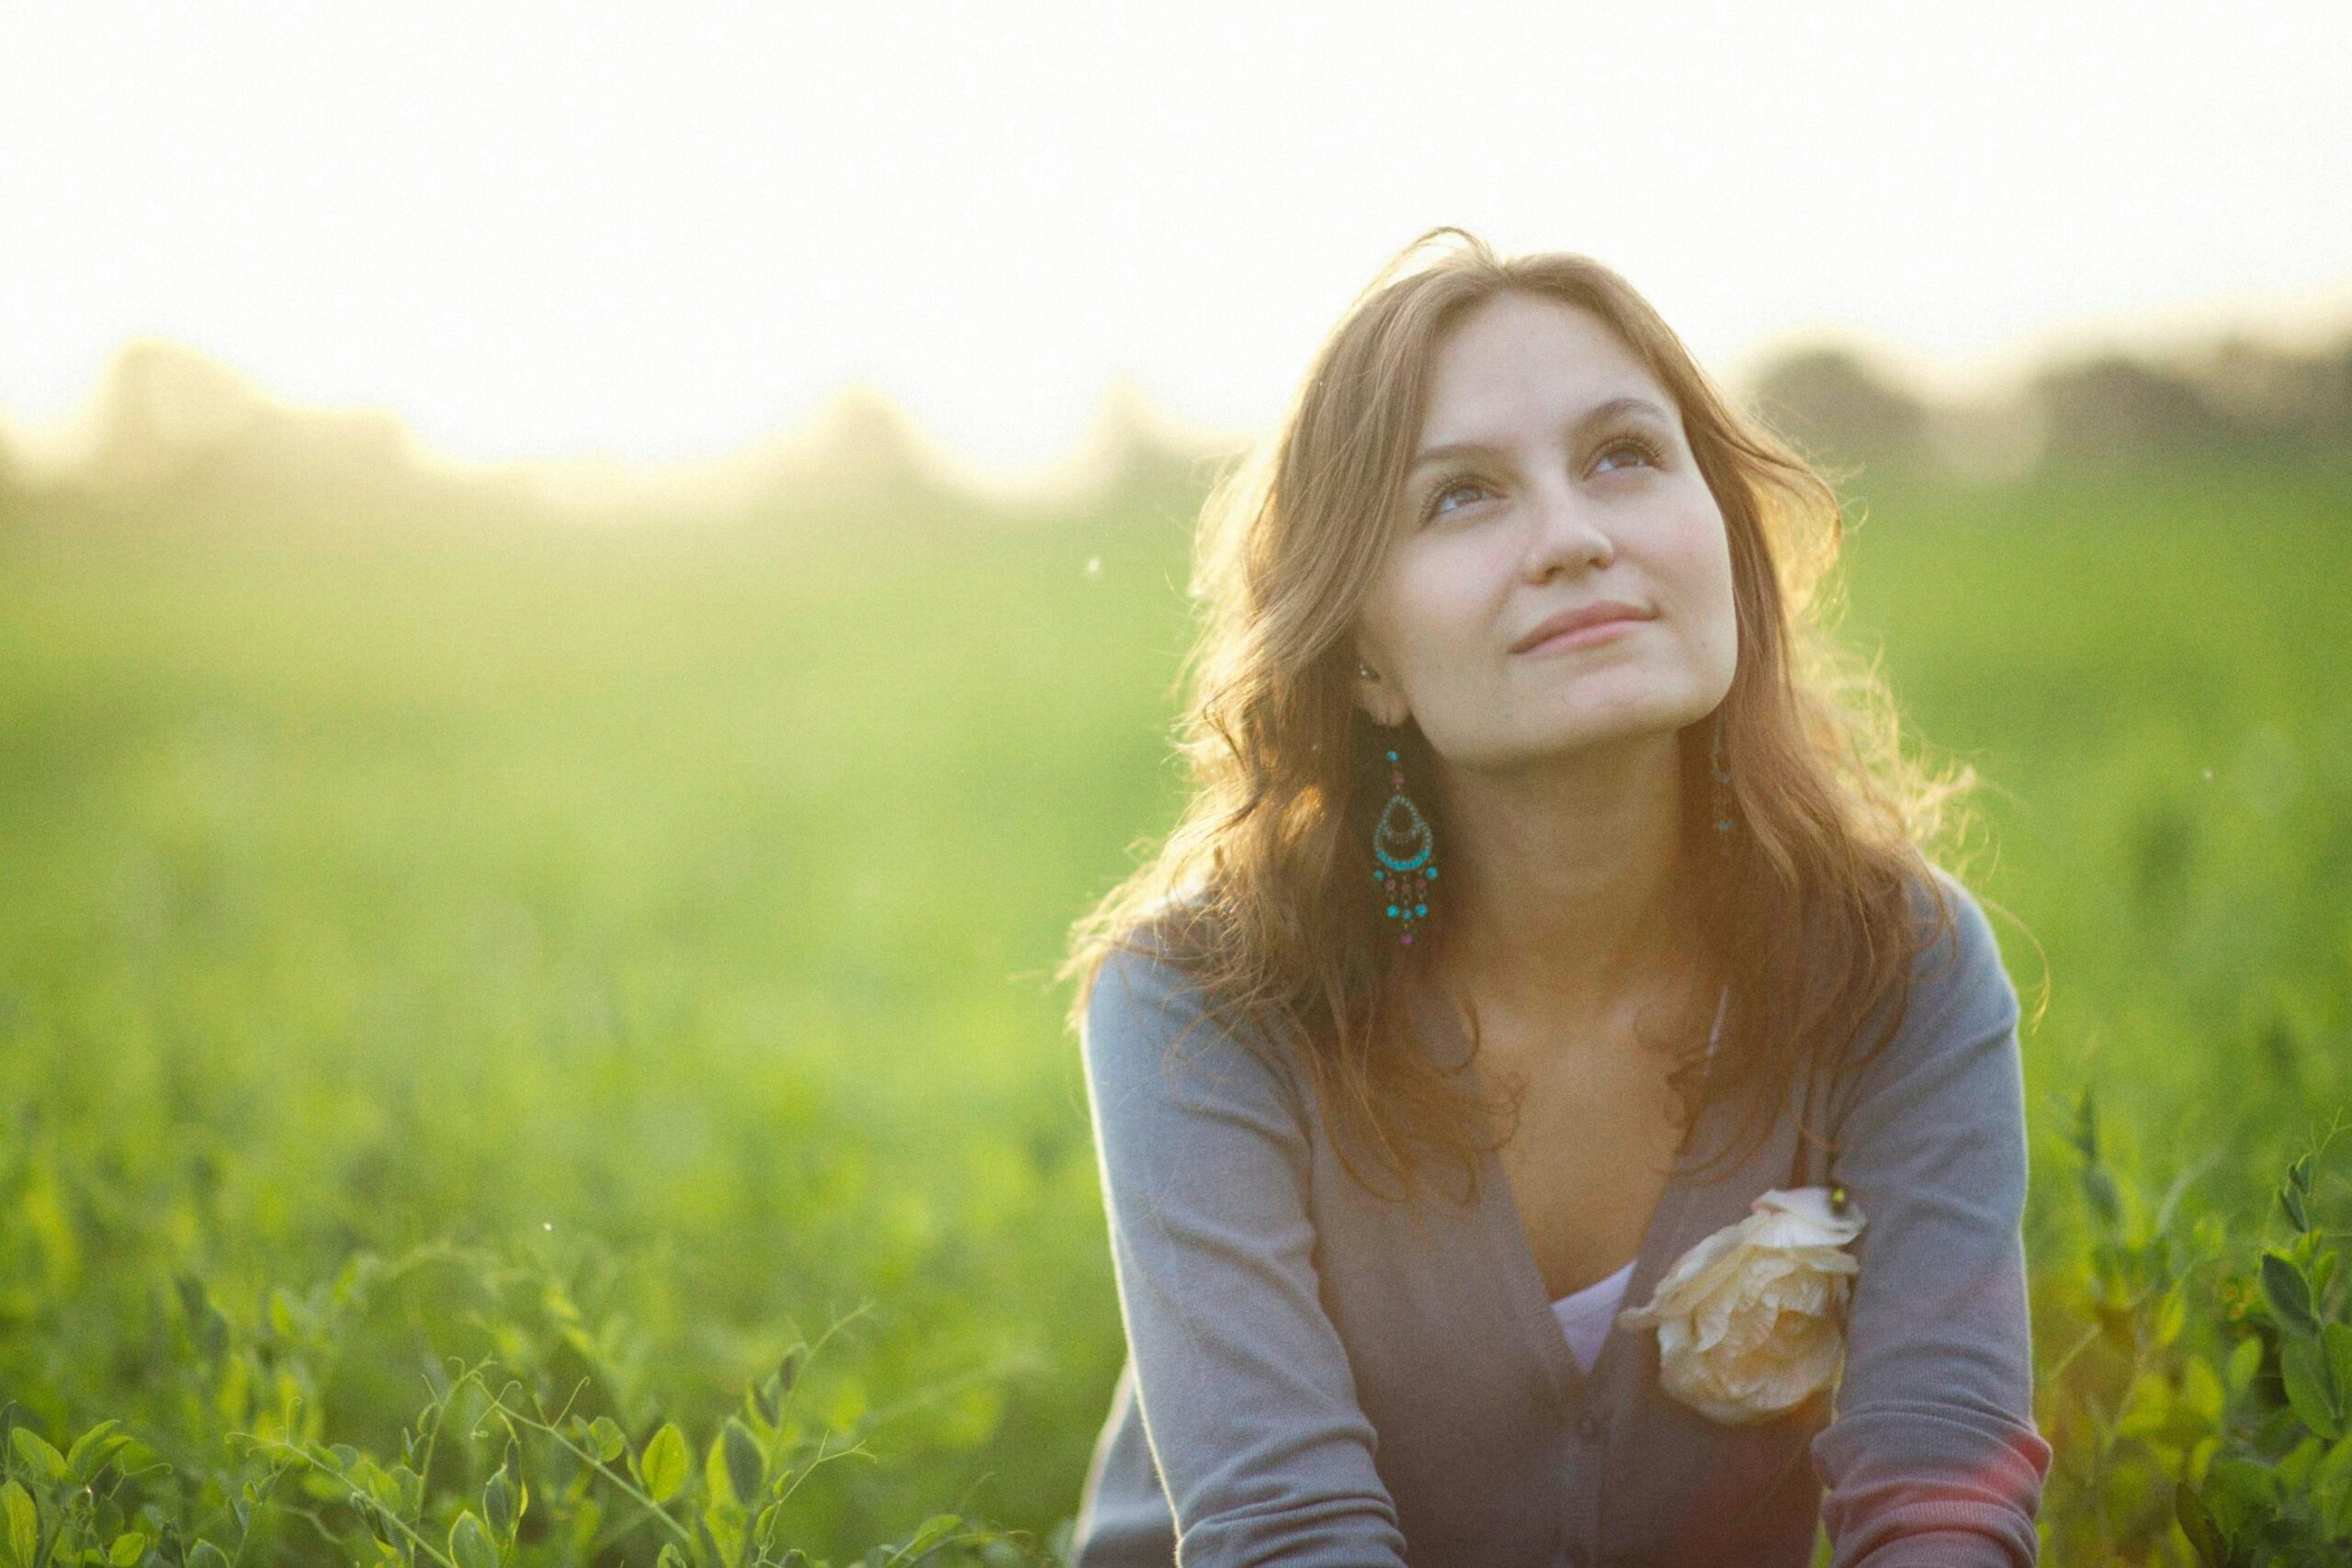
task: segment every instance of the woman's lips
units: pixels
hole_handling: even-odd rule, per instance
[[[1548,637],[1521,651],[1520,656],[1534,656],[1571,649],[1610,639],[1643,624],[1644,617],[1619,617],[1592,624]]]

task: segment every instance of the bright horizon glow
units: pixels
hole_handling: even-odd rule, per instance
[[[947,3],[530,6],[430,0],[362,12],[74,2],[0,10],[0,417],[36,430],[78,414],[125,340],[183,342],[293,403],[390,409],[429,450],[469,462],[596,457],[647,466],[717,459],[804,423],[846,382],[883,387],[934,441],[970,465],[1005,472],[1050,467],[1080,442],[1114,378],[1193,427],[1246,434],[1272,423],[1328,325],[1391,252],[1433,223],[1460,222],[1508,249],[1581,249],[1623,272],[1719,374],[1799,340],[1852,343],[1945,394],[1989,385],[2050,351],[2236,327],[2274,340],[2352,327],[2352,207],[2339,194],[2352,132],[2352,10],[2333,0],[2272,6],[2029,4],[1453,7],[1211,5],[1186,9]]]

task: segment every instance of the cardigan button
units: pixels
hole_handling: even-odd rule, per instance
[[[1588,1442],[1598,1441],[1603,1426],[1598,1416],[1588,1413],[1578,1420],[1577,1428],[1580,1436]]]

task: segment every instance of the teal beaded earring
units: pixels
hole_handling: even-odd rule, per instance
[[[1405,778],[1396,749],[1385,752],[1391,770],[1392,792],[1373,831],[1374,876],[1385,894],[1385,917],[1399,923],[1399,946],[1410,946],[1418,922],[1427,919],[1427,886],[1440,875],[1433,859],[1433,839],[1428,821],[1404,788]]]

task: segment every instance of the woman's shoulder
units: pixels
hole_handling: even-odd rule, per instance
[[[1088,1069],[1100,1082],[1141,1083],[1148,1079],[1192,1093],[1210,1084],[1220,1092],[1295,1100],[1299,1088],[1288,1055],[1263,1021],[1216,992],[1208,978],[1200,933],[1200,899],[1163,901],[1106,951],[1091,981],[1080,1034]]]
[[[1907,1093],[1947,1077],[1961,1057],[2012,1040],[2019,1014],[2018,994],[2007,974],[1997,938],[1979,899],[1958,875],[1930,862],[1923,862],[1924,872],[1906,883],[1913,956],[1905,985],[1881,996],[1855,1033],[1836,1078],[1838,1122],[1857,1100]],[[1898,1006],[1891,1033],[1887,1021]]]
[[[1943,1030],[1975,1023],[1982,1033],[2018,1019],[2018,995],[2007,973],[1997,938],[1977,896],[1953,873],[1927,861],[1925,876],[1909,885],[1917,943],[1906,1018],[1917,1009],[1925,1021]]]

